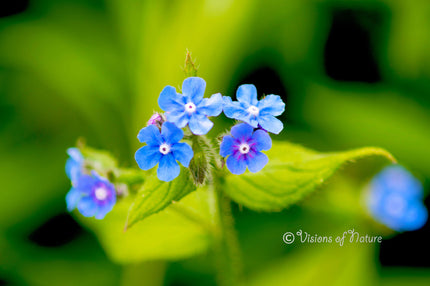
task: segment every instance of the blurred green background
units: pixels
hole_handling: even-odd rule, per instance
[[[283,120],[286,126],[280,138],[322,151],[342,150],[368,145],[386,148],[428,187],[430,179],[430,36],[430,1],[364,0],[349,1],[310,0],[292,1],[258,0],[154,1],[124,0],[19,0],[0,3],[0,175],[0,284],[31,285],[215,285],[209,254],[180,261],[148,261],[138,265],[119,265],[109,261],[93,233],[79,226],[65,210],[64,197],[70,186],[64,172],[67,148],[74,145],[78,137],[83,136],[91,146],[112,151],[125,166],[134,166],[133,154],[139,145],[136,135],[156,108],[158,95],[165,85],[180,86],[184,76],[181,70],[186,49],[190,50],[200,66],[199,73],[207,82],[206,96],[217,92],[232,96],[240,83],[255,83],[260,94],[276,93],[282,96],[287,105]],[[277,214],[259,214],[235,206],[236,221],[249,285],[314,285],[316,280],[325,285],[430,285],[429,247],[430,229],[428,225],[421,230],[386,239],[380,247],[361,246],[347,247],[304,245],[285,246],[281,240],[283,232],[301,229],[320,234],[338,234],[359,223],[351,217],[328,214],[299,205]],[[231,123],[219,117],[211,135],[216,135]]]

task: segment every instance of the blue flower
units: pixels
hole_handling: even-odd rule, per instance
[[[67,161],[66,164],[65,171],[66,169],[66,174],[68,177],[72,182],[72,184],[81,176],[82,172],[84,159],[79,149],[77,148],[70,148],[66,151],[70,157]]]
[[[96,219],[103,219],[107,213],[111,211],[116,202],[116,195],[115,186],[106,179],[100,176],[93,170],[90,176],[85,174],[79,177],[74,185],[66,196],[66,201],[69,212],[76,208],[77,208],[82,215],[86,217],[91,217],[95,216]]]
[[[271,139],[267,132],[262,130],[256,130],[254,133],[252,126],[243,123],[235,126],[231,129],[232,136],[224,136],[220,146],[220,155],[224,157],[228,157],[226,161],[227,168],[234,174],[239,175],[244,173],[248,166],[249,171],[255,173],[263,169],[268,162],[268,157],[260,151],[271,149],[272,143]]]
[[[283,123],[275,117],[281,115],[285,109],[285,105],[280,96],[271,94],[267,96],[259,101],[257,99],[257,90],[255,86],[251,84],[245,84],[238,87],[236,95],[239,102],[233,102],[230,97],[223,97],[224,105],[224,112],[227,117],[246,122],[253,127],[256,128],[260,127],[271,133],[278,134],[283,130]]]
[[[376,220],[390,228],[397,231],[412,231],[420,228],[426,223],[428,214],[423,202],[423,188],[420,182],[404,168],[400,166],[389,166],[373,178],[370,185],[370,190],[367,199],[367,204],[370,212]]]
[[[167,120],[176,124],[177,127],[182,128],[188,124],[192,133],[196,135],[206,135],[213,126],[213,122],[208,119],[208,116],[217,116],[222,112],[223,102],[221,94],[216,94],[209,98],[203,98],[206,85],[206,83],[202,78],[196,77],[190,77],[185,79],[182,86],[182,93],[184,94],[177,93],[175,88],[171,86],[166,86],[162,91],[158,100],[159,105],[166,113]]]
[[[180,172],[180,167],[176,161],[179,161],[183,166],[188,167],[191,160],[194,154],[192,149],[187,143],[178,143],[184,136],[183,131],[173,124],[174,123],[166,122],[162,125],[161,131],[154,125],[147,126],[140,131],[137,137],[141,143],[145,142],[147,145],[137,150],[135,154],[135,159],[137,163],[142,170],[148,170],[154,167],[159,163],[157,175],[160,180],[168,182],[176,178]]]

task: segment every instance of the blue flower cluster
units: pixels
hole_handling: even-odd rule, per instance
[[[387,167],[373,178],[370,184],[370,188],[367,199],[367,205],[373,217],[379,222],[396,231],[411,231],[419,229],[426,223],[428,215],[427,210],[423,203],[423,188],[421,183],[410,173],[404,168],[397,165]]]
[[[107,213],[111,211],[116,202],[116,193],[114,185],[104,178],[97,174],[97,172],[93,170],[90,175],[84,172],[84,158],[78,148],[71,148],[67,150],[70,157],[66,163],[66,173],[72,183],[72,187],[66,196],[66,201],[68,210],[71,211],[77,208],[81,214],[87,217],[94,217],[97,219],[103,219]]]
[[[140,131],[138,135],[139,141],[147,145],[136,151],[135,160],[141,169],[148,170],[158,165],[157,175],[160,180],[168,182],[176,178],[180,172],[179,162],[187,168],[194,154],[192,148],[186,143],[180,143],[184,136],[181,128],[188,126],[190,131],[195,135],[206,135],[214,125],[208,117],[220,115],[223,110],[227,117],[245,122],[232,127],[231,135],[224,136],[220,149],[220,156],[227,157],[226,164],[228,169],[234,174],[243,174],[248,166],[250,172],[259,172],[268,162],[268,157],[260,151],[271,149],[272,142],[268,132],[279,134],[283,128],[282,122],[274,117],[284,113],[285,106],[280,97],[272,94],[258,101],[257,96],[257,91],[254,85],[245,84],[240,86],[237,91],[238,102],[233,102],[230,97],[222,97],[220,93],[215,94],[208,98],[204,98],[206,83],[201,77],[190,77],[185,79],[182,85],[182,93],[177,92],[173,86],[166,86],[162,91],[158,99],[158,104],[165,113],[165,117],[157,114],[152,116],[147,126]]]

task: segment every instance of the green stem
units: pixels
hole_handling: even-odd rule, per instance
[[[242,278],[242,264],[238,239],[236,231],[234,227],[234,219],[231,210],[231,200],[223,194],[221,187],[221,182],[219,177],[214,177],[212,181],[212,189],[209,190],[210,203],[215,224],[218,226],[218,231],[215,235],[214,247],[216,268],[217,272],[217,278],[219,285],[226,286],[238,285],[241,284]]]

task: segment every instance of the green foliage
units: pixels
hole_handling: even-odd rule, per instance
[[[133,226],[137,222],[158,212],[164,209],[175,201],[178,201],[188,194],[196,189],[194,184],[187,169],[181,167],[181,172],[178,178],[170,182],[165,182],[161,181],[154,175],[149,178],[143,185],[141,190],[137,194],[135,199],[130,208],[130,211],[127,219],[126,228]]]
[[[363,148],[350,151],[333,153],[319,153],[291,143],[283,142],[275,142],[271,150],[266,153],[270,159],[269,163],[263,170],[258,173],[248,173],[238,176],[234,175],[230,175],[225,179],[224,190],[230,197],[238,203],[254,210],[265,211],[279,211],[299,201],[305,196],[324,184],[342,165],[364,157],[381,156],[395,163],[395,160],[391,154],[382,149],[376,148]]]
[[[92,218],[86,218],[80,215],[76,215],[82,223],[95,233],[105,251],[111,260],[118,263],[134,263],[147,260],[167,259],[172,260],[181,259],[195,255],[206,250],[211,240],[208,228],[210,215],[207,203],[207,192],[200,190],[190,194],[179,202],[172,205],[146,219],[125,232],[124,225],[132,198],[125,199],[116,204],[113,211],[106,216],[104,220],[96,220]],[[151,197],[155,199],[162,195],[162,191]],[[180,184],[186,184],[182,180]],[[142,206],[149,203],[144,202]]]

